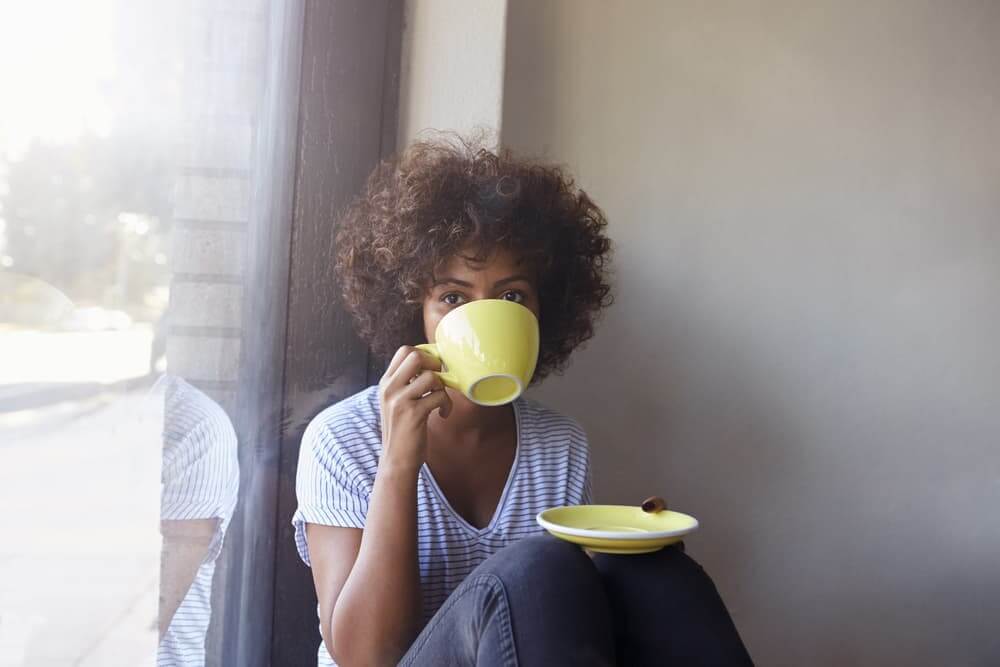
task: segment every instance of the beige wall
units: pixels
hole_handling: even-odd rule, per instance
[[[398,134],[400,146],[408,144],[425,129],[452,130],[465,134],[482,131],[493,141],[499,133],[501,122],[507,0],[406,0],[401,69],[400,104]]]
[[[1000,214],[1000,4],[993,2],[839,2],[627,2],[510,0],[502,140],[512,147],[564,161],[607,212],[617,247],[616,306],[566,376],[545,383],[538,395],[584,421],[595,448],[598,500],[634,503],[655,492],[703,521],[689,548],[713,575],[760,665],[984,665],[1000,661]]]

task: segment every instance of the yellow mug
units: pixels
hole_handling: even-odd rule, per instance
[[[443,368],[437,374],[445,385],[461,392],[474,403],[485,406],[505,405],[519,397],[528,386],[534,373],[539,351],[539,328],[537,318],[527,307],[511,301],[488,299],[469,302],[451,311],[442,318],[435,329],[435,343],[418,345],[417,349],[441,361]]]

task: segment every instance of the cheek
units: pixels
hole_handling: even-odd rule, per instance
[[[434,332],[441,318],[441,314],[437,312],[433,305],[425,303],[423,309],[423,316],[424,332],[427,342],[434,342]]]
[[[531,295],[525,300],[524,304],[536,317],[540,319],[540,311],[541,311],[539,299],[537,295]]]

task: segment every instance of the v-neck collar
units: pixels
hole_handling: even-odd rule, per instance
[[[491,519],[484,528],[477,528],[471,524],[458,512],[453,508],[434,477],[427,462],[423,464],[422,470],[429,485],[448,514],[465,530],[474,535],[479,536],[492,532],[504,510],[509,493],[516,475],[521,454],[521,447],[522,443],[521,430],[520,398],[511,403],[515,419],[515,455],[506,482]]]

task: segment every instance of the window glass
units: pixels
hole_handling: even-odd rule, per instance
[[[239,590],[222,590],[231,533],[240,510],[240,481],[251,473],[252,457],[242,456],[243,434],[254,431],[254,413],[238,418],[240,375],[261,358],[247,347],[247,292],[271,250],[248,251],[262,226],[284,224],[260,214],[260,201],[273,205],[270,189],[286,175],[275,173],[263,137],[273,130],[274,115],[261,110],[268,66],[278,55],[269,39],[274,8],[266,2],[152,2],[148,0],[66,0],[0,4],[0,295],[0,536],[0,665],[68,665],[219,664],[225,600],[239,598]],[[254,331],[254,345],[261,346],[274,320]],[[255,312],[274,311],[259,293]]]

